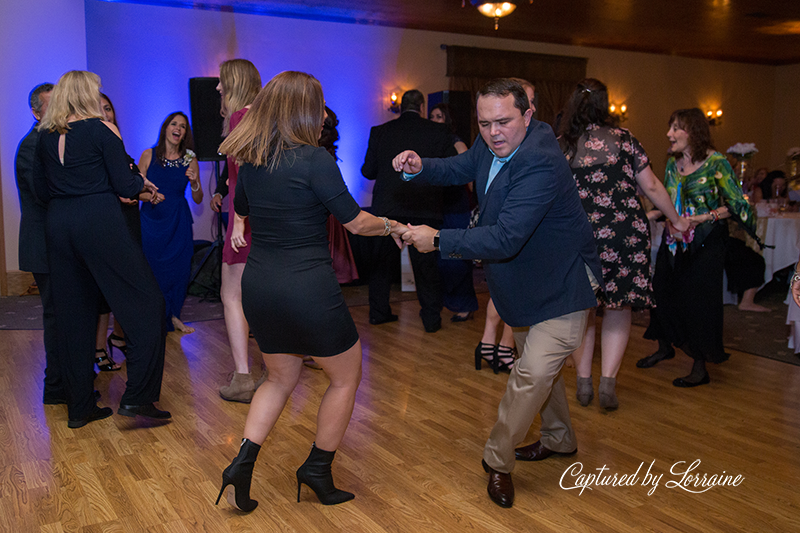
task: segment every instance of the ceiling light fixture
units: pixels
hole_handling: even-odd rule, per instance
[[[488,2],[485,0],[470,0],[471,4],[477,8],[481,14],[494,19],[495,23],[495,30],[497,30],[499,26],[499,19],[513,12],[516,8],[517,1],[495,2]],[[462,0],[462,7],[465,7],[465,0]]]

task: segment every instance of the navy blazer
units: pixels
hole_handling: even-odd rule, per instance
[[[423,171],[413,179],[437,185],[458,185],[475,181],[481,213],[477,227],[472,229],[443,229],[440,235],[441,257],[479,259],[483,260],[490,292],[501,318],[513,327],[528,327],[549,319],[596,306],[597,302],[586,269],[587,265],[602,285],[601,266],[591,226],[581,203],[572,173],[549,125],[533,119],[525,137],[514,157],[502,167],[486,192],[486,186],[493,155],[481,137],[463,154],[446,159],[423,159]]]
[[[39,200],[35,191],[33,170],[39,133],[35,128],[38,122],[20,142],[15,159],[15,171],[20,203],[21,215],[18,248],[19,270],[37,273],[49,273],[47,259],[45,232],[47,211],[46,204]]]

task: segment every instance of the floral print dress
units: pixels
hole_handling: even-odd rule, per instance
[[[589,125],[578,141],[575,154],[568,158],[583,206],[592,225],[601,261],[606,292],[600,299],[601,305],[614,309],[626,306],[637,308],[648,308],[653,306],[652,288],[650,274],[650,239],[649,226],[644,209],[638,198],[635,175],[649,165],[649,159],[638,141],[625,129],[606,126]]]

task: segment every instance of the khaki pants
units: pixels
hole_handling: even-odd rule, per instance
[[[509,378],[506,391],[498,409],[498,418],[484,449],[484,459],[488,465],[499,472],[510,473],[515,465],[515,448],[525,437],[538,412],[542,415],[541,444],[555,452],[570,452],[576,449],[577,443],[571,424],[563,377],[561,371],[565,359],[582,344],[585,332],[589,310],[587,309],[544,321],[528,328],[514,328],[515,343],[522,354],[515,364]]]

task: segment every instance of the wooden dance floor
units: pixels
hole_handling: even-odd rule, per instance
[[[356,500],[338,506],[324,507],[305,485],[298,505],[294,472],[306,457],[314,437],[316,408],[327,383],[324,373],[305,368],[299,385],[258,458],[251,495],[260,505],[252,514],[241,514],[224,501],[214,507],[223,469],[237,453],[248,406],[221,401],[216,390],[233,368],[223,321],[199,322],[193,335],[169,334],[161,406],[174,414],[172,422],[162,426],[116,415],[76,430],[67,429],[66,407],[41,405],[43,362],[41,331],[0,331],[0,532],[151,532],[490,532],[645,531],[668,532],[800,532],[800,367],[736,352],[724,365],[710,368],[712,384],[689,390],[673,388],[671,379],[688,373],[691,361],[682,354],[649,370],[635,369],[635,360],[654,351],[655,343],[642,340],[642,329],[636,326],[618,380],[619,411],[606,414],[594,403],[585,409],[575,401],[575,370],[564,371],[580,451],[572,457],[554,457],[538,463],[518,463],[513,473],[517,499],[512,509],[501,509],[488,499],[481,457],[508,375],[474,370],[472,355],[483,328],[483,311],[472,321],[452,325],[446,312],[442,331],[424,334],[416,301],[394,304],[400,322],[369,327],[367,306],[351,308],[364,346],[364,374],[352,421],[332,468],[337,485],[356,494]],[[117,407],[124,387],[125,369],[117,373],[103,373],[95,384],[102,394],[101,405]],[[687,482],[683,474],[697,460],[691,475],[705,476],[706,487]],[[525,443],[537,441],[538,418]],[[598,357],[595,364],[595,388],[600,374]],[[256,344],[251,340],[251,355],[258,361]]]

